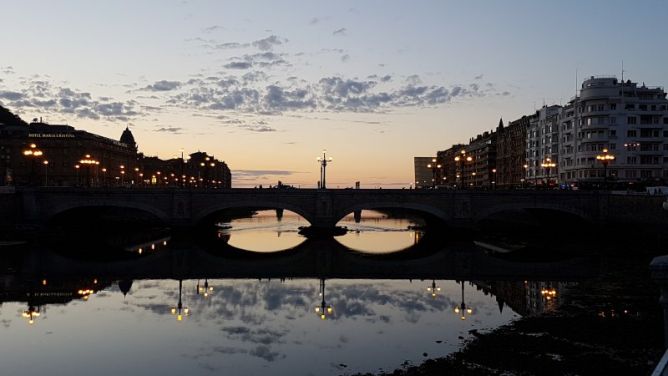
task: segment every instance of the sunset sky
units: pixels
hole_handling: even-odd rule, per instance
[[[206,151],[227,162],[233,173],[233,187],[282,182],[311,188],[317,184],[319,168],[316,159],[324,147],[335,160],[328,169],[329,188],[352,186],[358,179],[364,187],[407,187],[413,181],[413,156],[427,156],[496,126],[500,117],[508,122],[545,104],[565,104],[575,93],[577,71],[580,79],[592,75],[620,75],[623,60],[626,78],[655,87],[668,84],[668,57],[666,25],[667,1],[143,1],[23,1],[3,1],[0,28],[0,103],[26,120],[39,117],[117,139],[128,124],[144,154],[175,158],[182,147],[187,152]]]

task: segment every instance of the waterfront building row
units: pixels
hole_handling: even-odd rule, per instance
[[[148,157],[139,152],[132,132],[126,127],[119,140],[115,140],[77,129],[68,125],[55,125],[46,123],[36,119],[30,123],[25,122],[0,106],[0,185],[97,186],[170,186],[231,188],[231,173],[226,163],[204,152],[197,152],[185,157],[163,160],[156,157]]]
[[[592,77],[583,82],[579,93],[565,105],[550,105],[510,122],[505,127],[502,120],[495,130],[485,132],[473,138],[465,145],[456,145],[437,153],[437,161],[443,168],[435,179],[438,187],[471,187],[480,188],[546,186],[599,186],[603,184],[664,184],[668,179],[668,100],[662,87],[650,87],[629,81],[620,81],[615,76]]]

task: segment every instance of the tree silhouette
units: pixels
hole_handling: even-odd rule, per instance
[[[24,121],[18,116],[12,113],[12,112],[0,105],[0,124],[11,125],[26,125],[28,124]]]

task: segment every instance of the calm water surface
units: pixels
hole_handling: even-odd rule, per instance
[[[230,236],[228,244],[237,248],[258,252],[275,252],[292,248],[303,242],[305,238],[298,234],[299,226],[308,226],[308,222],[298,215],[286,210],[279,221],[275,210],[258,211],[252,218],[244,218],[236,219],[220,224],[224,228],[221,232]],[[421,232],[410,227],[417,224],[414,220],[390,218],[385,214],[376,211],[364,210],[360,222],[356,223],[353,214],[347,216],[337,224],[346,227],[350,230],[344,235],[334,238],[339,242],[352,250],[368,253],[377,254],[392,253],[409,247],[415,244],[419,239]]]
[[[509,322],[520,315],[548,308],[543,291],[547,285],[536,282],[512,282],[503,288],[504,298],[491,294],[492,289],[483,282],[461,282],[449,280],[319,279],[178,279],[177,273],[170,279],[152,279],[138,275],[132,279],[44,278],[30,266],[32,261],[0,264],[0,355],[3,375],[120,375],[220,375],[333,375],[396,369],[405,361],[418,363],[428,358],[443,356],[459,349],[471,330],[489,330]],[[275,211],[265,211],[252,218],[238,219],[222,225],[233,247],[261,252],[272,252],[297,246],[305,239],[297,233],[299,226],[308,225],[303,219],[286,211],[279,223]],[[350,249],[372,253],[388,253],[411,246],[420,238],[420,233],[407,228],[414,223],[405,219],[389,219],[380,213],[368,212],[359,224],[347,217],[340,223],[353,230],[336,239]],[[162,238],[154,247],[148,243],[125,248],[139,258],[129,266],[170,249]]]

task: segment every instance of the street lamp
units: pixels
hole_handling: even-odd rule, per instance
[[[196,294],[199,295],[203,296],[204,298],[208,298],[209,296],[213,291],[213,287],[208,285],[208,279],[205,279],[204,285],[200,287],[199,280],[197,281],[196,290]]]
[[[494,168],[492,170],[492,178],[491,185],[493,190],[494,190],[496,186],[496,182],[497,170],[498,169]]]
[[[35,320],[35,318],[40,316],[40,313],[39,308],[37,308],[31,305],[29,305],[28,309],[22,312],[22,317],[26,318],[27,319],[29,324],[34,324]]]
[[[321,167],[320,172],[320,188],[322,189],[326,189],[326,170],[327,164],[333,162],[333,158],[331,157],[327,158],[326,155],[326,150],[323,150],[323,154],[322,157],[318,157],[316,160],[320,163]]]
[[[176,316],[177,321],[182,321],[184,316],[189,316],[190,312],[189,308],[185,307],[183,307],[182,300],[182,281],[183,280],[179,279],[179,293],[177,306],[171,308],[171,314],[175,316]]]
[[[455,313],[460,315],[460,319],[462,320],[466,320],[467,316],[468,315],[472,315],[473,311],[471,307],[467,307],[466,302],[465,304],[464,287],[464,282],[462,279],[461,284],[461,303],[460,305],[455,307],[454,311]]]
[[[547,158],[541,163],[541,167],[542,167],[547,170],[546,171],[546,186],[549,186],[550,174],[550,169],[556,167],[556,163],[555,163],[550,159],[552,158]]]
[[[455,156],[454,160],[457,166],[458,164],[459,166],[459,171],[458,175],[456,172],[456,178],[459,178],[460,182],[460,186],[465,187],[464,182],[464,168],[465,162],[470,162],[474,159],[470,156],[466,156],[466,152],[465,150],[461,150],[459,155]]]
[[[437,293],[441,291],[441,288],[439,287],[435,284],[435,280],[432,280],[431,286],[427,287],[427,291],[431,293],[431,297],[436,299]]]
[[[525,163],[523,166],[524,172],[524,178],[520,179],[522,188],[524,188],[524,184],[527,177],[528,164]]]
[[[436,173],[442,168],[442,164],[437,164],[437,160],[436,158],[432,158],[431,163],[427,164],[427,168],[430,168],[432,171],[432,189],[436,189]]]
[[[49,161],[44,159],[43,164],[45,168],[45,175],[44,186],[48,186],[48,167]]]
[[[99,162],[92,158],[90,154],[86,154],[84,158],[79,161],[79,164],[85,167],[86,167],[86,179],[87,181],[86,183],[90,188],[91,184],[91,176],[90,169],[94,166],[100,165],[99,164]]]
[[[28,149],[23,150],[23,155],[31,160],[31,169],[29,179],[29,184],[35,184],[34,179],[35,181],[35,164],[37,159],[43,156],[43,151],[38,149],[36,144],[31,143]]]
[[[610,162],[614,160],[615,160],[615,156],[613,154],[609,154],[608,150],[609,149],[605,148],[602,150],[602,154],[596,155],[596,159],[602,163],[604,167],[604,187],[607,188],[607,167]]]
[[[320,291],[319,295],[321,296],[321,302],[320,306],[316,306],[314,310],[317,315],[323,320],[327,319],[327,315],[333,315],[333,307],[325,302],[325,280],[324,278],[320,280]]]

